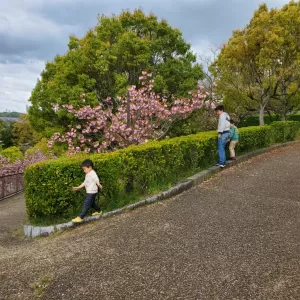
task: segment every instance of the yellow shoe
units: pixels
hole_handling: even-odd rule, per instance
[[[102,211],[98,212],[95,212],[91,215],[94,216],[101,215],[102,213]]]
[[[84,220],[82,218],[78,216],[79,217],[77,217],[73,219],[72,220],[73,223],[80,223]]]

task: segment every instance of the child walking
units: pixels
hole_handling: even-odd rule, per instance
[[[96,211],[92,214],[93,216],[102,214],[102,212],[97,204],[95,200],[98,192],[98,188],[102,190],[102,185],[100,184],[99,179],[96,173],[93,169],[93,163],[91,160],[87,159],[81,163],[81,167],[84,173],[86,174],[84,182],[80,185],[76,187],[73,187],[72,190],[75,191],[85,187],[86,191],[86,198],[84,202],[82,210],[79,216],[71,220],[75,223],[80,223],[82,222],[85,215],[90,207],[91,207]]]
[[[236,160],[235,147],[239,140],[238,128],[235,125],[235,121],[231,120],[230,121],[230,133],[229,137],[230,143],[229,147],[230,153],[230,159],[232,160]]]

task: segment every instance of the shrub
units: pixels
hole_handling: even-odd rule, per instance
[[[19,160],[23,158],[23,155],[19,147],[13,146],[8,148],[7,148],[1,151],[0,150],[0,155],[10,160],[10,162],[15,162],[13,161]]]
[[[259,117],[258,115],[254,115],[252,116],[248,116],[242,119],[239,124],[239,127],[258,126],[259,126]],[[265,125],[269,125],[273,122],[279,121],[280,123],[280,116],[278,115],[273,114],[271,115],[265,115],[264,118]],[[287,121],[300,121],[300,116],[299,114],[295,114],[293,115],[288,115],[287,117]]]
[[[54,146],[50,149],[48,145],[48,141],[46,138],[42,138],[36,145],[28,149],[25,153],[25,157],[31,156],[33,154],[38,150],[42,152],[42,154],[48,158],[53,158],[53,156],[60,156],[65,154],[66,150],[67,149],[63,149],[63,145],[60,145]]]
[[[294,140],[298,132],[300,123],[296,121],[278,121],[270,124],[270,126],[273,130],[273,141],[271,142],[275,143],[284,142]]]
[[[101,195],[101,206],[106,210],[111,210],[136,201],[141,197],[165,188],[213,164],[217,157],[217,141],[215,132],[207,132],[193,135],[164,140],[160,142],[150,142],[143,145],[135,146],[109,153],[88,155],[82,154],[39,163],[28,167],[25,173],[26,195],[26,202],[28,217],[32,224],[51,223],[76,215],[81,209],[84,191],[75,193],[71,192],[71,187],[80,184],[84,179],[84,174],[80,168],[80,163],[88,157],[95,162],[95,170],[98,174],[103,187]],[[298,122],[279,122],[270,126],[241,128],[240,133],[240,141],[237,148],[239,154],[268,146],[276,142],[292,140],[298,131]]]

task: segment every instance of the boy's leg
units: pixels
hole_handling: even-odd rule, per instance
[[[221,164],[222,164],[222,159],[223,155],[222,150],[222,139],[220,138],[218,138],[218,154],[219,158],[218,163]]]
[[[96,202],[96,198],[97,194],[94,194],[93,201],[91,206],[96,212],[100,212],[101,211],[100,208]]]
[[[229,133],[226,133],[221,135],[221,138],[219,138],[218,143],[219,157],[220,161],[219,161],[221,166],[225,165],[226,161],[226,156],[225,149],[228,137],[229,137]]]
[[[93,202],[93,195],[95,194],[86,194],[86,198],[84,202],[82,210],[80,214],[80,218],[83,219],[88,210],[91,206]]]
[[[231,158],[235,158],[235,147],[237,143],[237,141],[231,141],[230,144],[229,148],[230,152],[230,156]]]
[[[230,141],[229,149],[230,153],[230,157],[232,158],[235,157],[235,153],[234,148],[235,144],[234,146],[234,141]]]

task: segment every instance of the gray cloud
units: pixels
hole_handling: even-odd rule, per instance
[[[158,16],[167,20],[171,25],[180,29],[187,40],[193,43],[197,43],[197,40],[209,40],[213,43],[221,43],[226,41],[230,36],[233,29],[240,28],[247,24],[252,15],[254,10],[258,8],[262,0],[226,0],[155,0],[150,1],[146,0],[130,0],[125,3],[121,0],[102,1],[90,0],[78,0],[72,1],[66,0],[64,1],[44,1],[42,5],[30,7],[35,13],[52,22],[61,26],[70,26],[73,30],[77,26],[76,30],[68,33],[74,33],[81,36],[90,28],[96,25],[97,21],[97,16],[103,14],[107,15],[118,14],[124,9],[132,10],[141,7],[146,13],[153,12]],[[270,6],[278,6],[288,2],[288,0],[270,0],[265,2]]]
[[[125,3],[121,0],[53,0],[49,1],[31,0],[10,0],[0,4],[0,39],[1,43],[0,52],[0,110],[7,109],[14,109],[19,102],[23,103],[22,111],[24,111],[32,88],[33,88],[46,60],[52,60],[56,54],[62,54],[67,50],[68,37],[71,33],[81,37],[87,30],[95,26],[97,22],[97,16],[103,14],[107,15],[118,14],[124,9],[143,8],[146,13],[153,12],[160,18],[166,19],[170,25],[180,29],[185,39],[192,44],[193,50],[199,53],[204,53],[210,43],[218,45],[225,42],[231,35],[232,30],[245,26],[262,0],[174,0],[154,0],[150,1],[142,0],[129,0]],[[290,1],[287,0],[269,0],[265,2],[271,7],[280,6]],[[22,70],[21,77],[18,70]],[[20,110],[22,106],[17,106]]]
[[[39,74],[44,66],[44,61],[22,61],[22,63],[0,63],[0,111],[13,110],[21,112],[25,112],[26,108],[29,104],[28,99],[30,96],[31,91],[34,87],[37,81]]]

